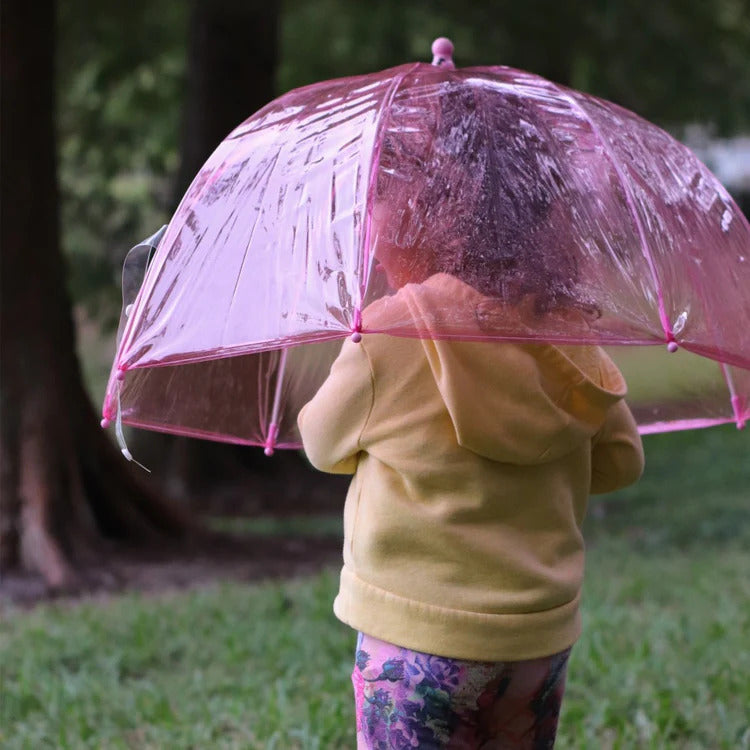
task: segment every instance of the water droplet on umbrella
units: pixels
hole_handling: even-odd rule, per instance
[[[687,320],[687,311],[683,311],[678,317],[675,322],[673,326],[673,334],[679,334],[684,328],[685,324]]]

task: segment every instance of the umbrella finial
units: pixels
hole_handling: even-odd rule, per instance
[[[432,44],[431,49],[433,56],[432,65],[451,69],[455,69],[455,65],[452,59],[454,48],[452,41],[446,37],[438,37]]]

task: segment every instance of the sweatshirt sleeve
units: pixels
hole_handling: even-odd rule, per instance
[[[620,489],[636,482],[640,477],[644,468],[644,454],[641,439],[633,416],[624,400],[619,400],[608,412],[607,417],[601,429],[593,438],[591,494],[600,494]]]
[[[312,465],[322,471],[331,473],[352,474],[356,471],[361,437],[372,407],[374,395],[372,370],[363,342],[356,344],[347,339],[332,367],[329,375],[314,397],[303,407],[298,416],[298,424],[305,452]]]

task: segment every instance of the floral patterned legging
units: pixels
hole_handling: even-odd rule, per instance
[[[569,650],[547,657],[523,661],[481,662],[447,658],[410,650],[359,633],[352,679],[355,693],[358,750],[431,750],[435,749],[470,750],[501,750],[544,749],[553,748],[564,687]]]

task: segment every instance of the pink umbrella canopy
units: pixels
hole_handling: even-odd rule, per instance
[[[146,270],[142,248],[138,255],[143,282],[124,320],[103,408],[104,425],[116,417],[126,424],[185,435],[274,448],[299,447],[296,414],[324,380],[344,338],[371,333],[477,340],[606,345],[630,383],[630,402],[643,433],[734,422],[741,428],[750,414],[750,225],[724,188],[692,152],[661,129],[614,104],[515,69],[501,66],[455,69],[448,40],[436,40],[434,64],[414,63],[372,74],[322,82],[286,93],[253,115],[227,136],[197,175],[165,231]],[[367,316],[373,303],[439,273],[451,273],[487,297],[482,309],[447,304],[404,317]]]

